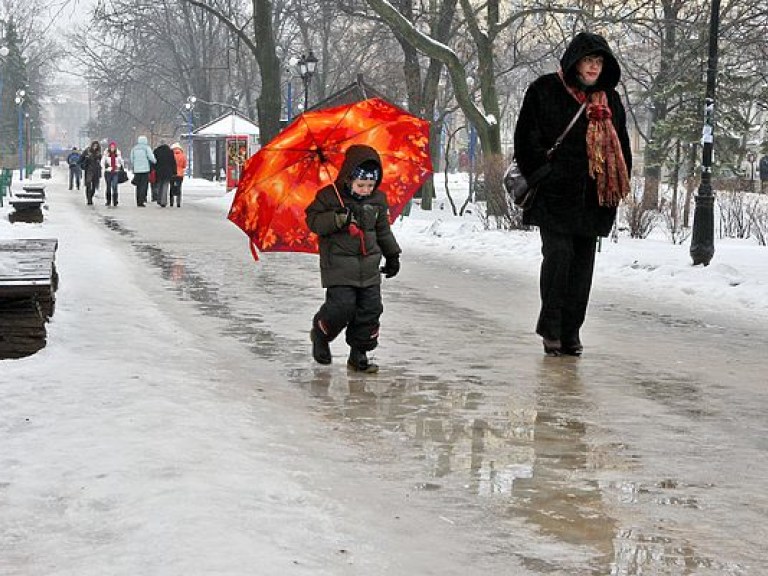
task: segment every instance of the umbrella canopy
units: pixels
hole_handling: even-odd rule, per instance
[[[313,200],[318,190],[334,182],[343,163],[345,151],[354,144],[369,145],[378,152],[382,161],[383,175],[380,189],[387,195],[391,222],[395,219],[432,171],[429,149],[429,123],[379,98],[371,99],[321,110],[307,112],[299,116],[274,139],[246,161],[228,217],[250,237],[252,246],[262,251],[318,252],[317,237],[306,227],[304,210]]]

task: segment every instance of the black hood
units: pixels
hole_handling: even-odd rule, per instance
[[[575,36],[566,49],[560,61],[561,68],[566,82],[569,86],[577,87],[578,85],[576,65],[580,59],[586,56],[595,54],[602,55],[604,59],[603,69],[595,86],[590,87],[590,91],[614,89],[620,81],[621,73],[619,65],[607,42],[602,35],[586,32],[581,32]]]
[[[376,184],[376,188],[380,186],[383,175],[383,171],[381,168],[381,160],[379,154],[372,147],[364,145],[354,145],[349,147],[345,153],[345,159],[336,179],[336,185],[338,189],[347,189],[349,178],[353,170],[365,162],[366,163],[374,162],[379,168],[379,176]]]

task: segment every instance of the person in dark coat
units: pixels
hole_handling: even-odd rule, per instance
[[[176,160],[172,150],[167,144],[163,143],[153,150],[156,161],[155,167],[157,192],[157,203],[162,207],[167,206],[171,180],[175,175],[177,170],[176,165]]]
[[[80,190],[82,171],[80,164],[81,158],[82,156],[77,147],[73,147],[66,160],[69,168],[69,190],[73,190],[73,185],[76,185],[77,190]]]
[[[355,144],[348,149],[335,183],[319,190],[314,200],[306,209],[306,221],[310,230],[318,235],[322,287],[326,288],[325,301],[313,318],[310,335],[313,345],[313,357],[319,364],[330,364],[332,360],[329,344],[345,329],[350,352],[347,364],[350,369],[370,373],[378,371],[378,366],[368,360],[367,353],[378,346],[380,319],[383,309],[381,294],[381,272],[388,278],[394,277],[400,270],[399,256],[401,250],[390,228],[388,206],[385,194],[378,189],[383,175],[380,157],[374,148]],[[382,255],[385,259],[385,265],[379,269]]]
[[[94,140],[88,148],[84,152],[81,158],[81,168],[85,171],[84,179],[86,198],[88,206],[93,204],[93,197],[98,189],[101,176],[101,164],[102,154],[100,142]]]
[[[762,156],[759,165],[759,173],[761,184],[761,193],[765,194],[768,193],[768,154]]]
[[[543,259],[540,272],[541,307],[535,332],[541,336],[547,355],[581,355],[583,348],[579,334],[586,315],[593,276],[597,237],[608,235],[614,223],[618,203],[629,194],[632,159],[624,107],[615,88],[620,80],[620,67],[606,40],[598,34],[583,32],[575,36],[563,54],[558,71],[538,77],[527,89],[515,129],[514,141],[515,155],[522,174],[530,178],[540,167],[545,175],[537,184],[535,198],[523,214],[524,224],[539,226]],[[547,153],[585,100],[588,105],[552,157],[547,158]]]

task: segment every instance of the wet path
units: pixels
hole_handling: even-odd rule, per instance
[[[385,285],[382,345],[375,355],[383,370],[374,377],[346,373],[343,341],[332,344],[338,360],[330,367],[315,366],[309,357],[308,322],[322,298],[314,256],[269,254],[260,265],[252,262],[244,235],[217,212],[197,206],[191,190],[182,209],[96,208],[93,222],[107,227],[166,281],[167,293],[157,297],[175,299],[181,313],[214,318],[221,332],[210,337],[230,338],[280,370],[287,386],[315,417],[335,422],[339,440],[359,446],[361,470],[395,481],[414,503],[467,534],[467,554],[497,555],[531,574],[760,574],[768,559],[763,544],[767,540],[768,497],[764,487],[768,473],[767,364],[754,342],[767,342],[765,329],[733,325],[715,313],[706,318],[619,295],[596,291],[585,336],[587,351],[582,359],[544,359],[530,330],[536,313],[536,280],[530,273],[477,271],[408,246],[402,274]]]

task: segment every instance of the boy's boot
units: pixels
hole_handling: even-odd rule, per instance
[[[369,361],[365,352],[355,348],[351,348],[347,364],[348,368],[359,372],[370,373],[375,373],[379,371],[379,366]]]
[[[310,332],[310,336],[312,343],[312,354],[314,359],[317,363],[327,365],[332,363],[332,356],[328,340],[325,337],[318,329],[313,327]]]

